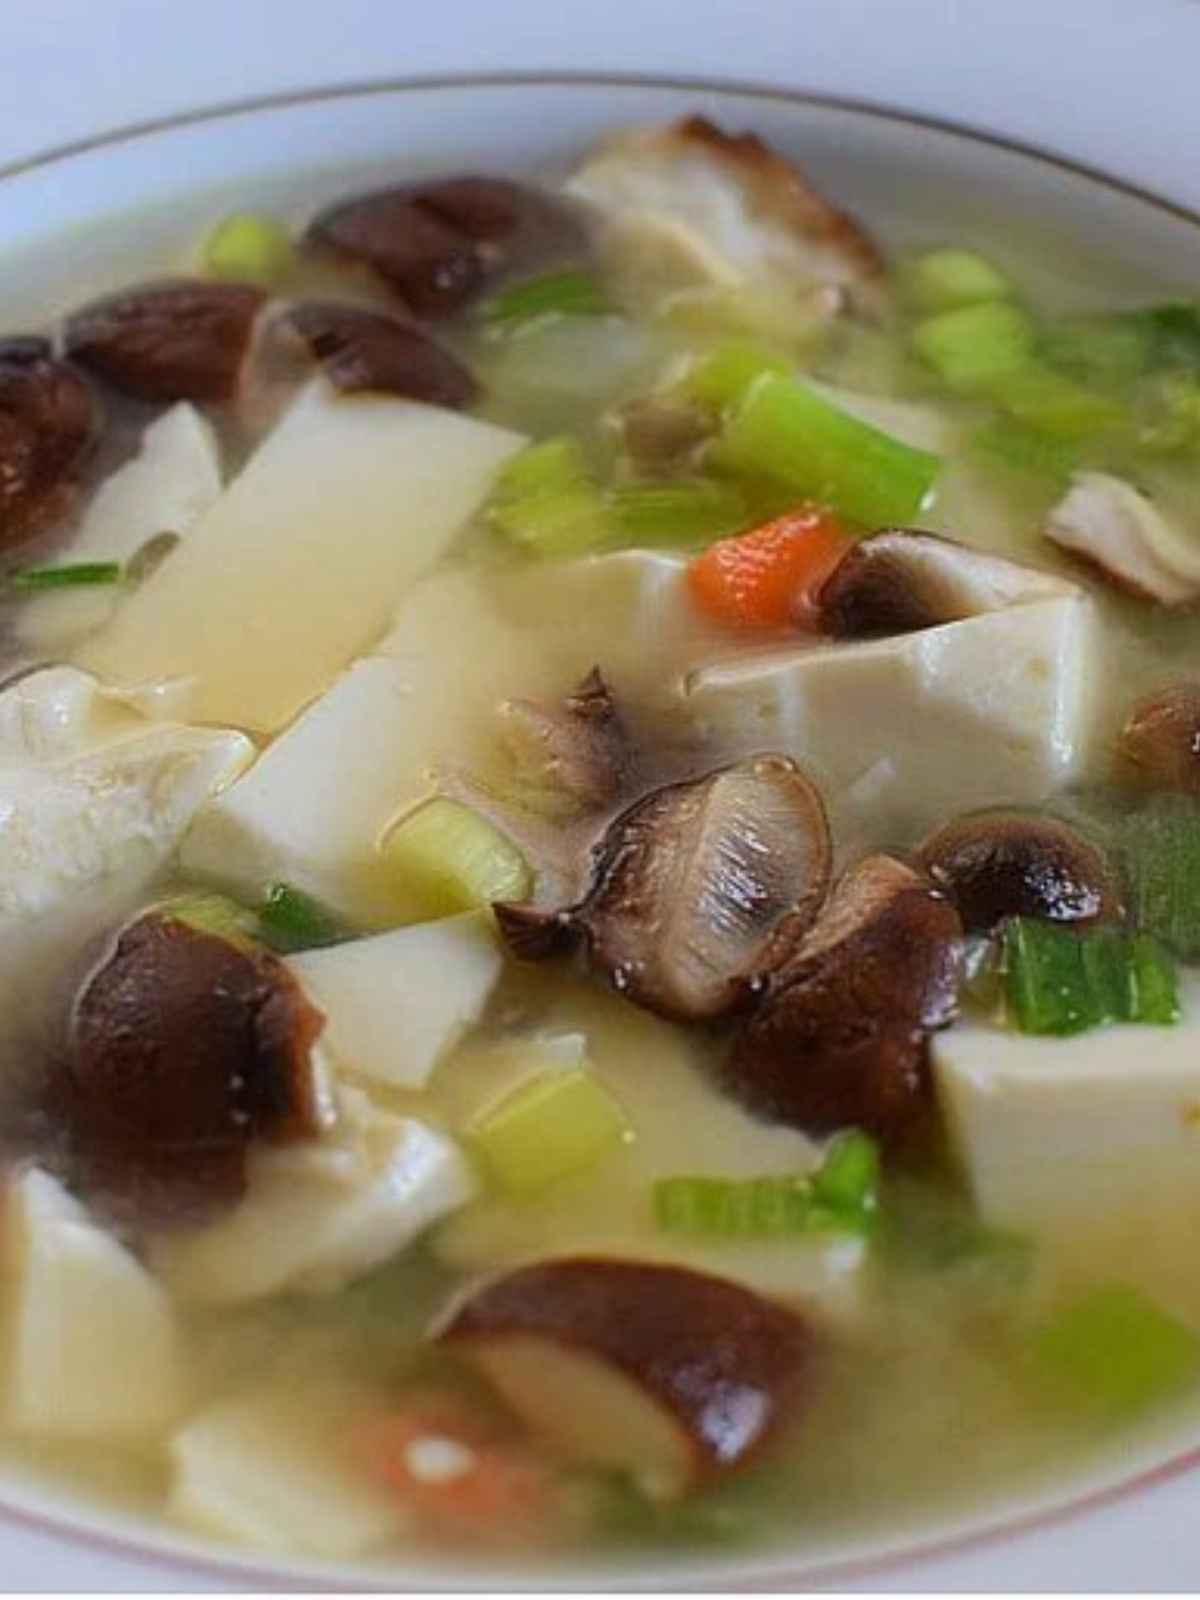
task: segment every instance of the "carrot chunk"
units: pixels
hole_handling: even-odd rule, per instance
[[[689,565],[687,576],[690,591],[697,604],[713,619],[741,630],[770,630],[790,625],[810,626],[819,588],[852,545],[839,520],[826,506],[807,504],[744,533],[718,540]]]

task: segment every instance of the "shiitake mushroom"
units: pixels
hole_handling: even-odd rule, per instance
[[[362,307],[330,301],[308,301],[290,306],[283,314],[283,323],[303,341],[334,385],[346,394],[373,390],[450,408],[461,408],[473,402],[479,389],[471,373],[415,322]]]
[[[68,317],[63,338],[69,357],[122,392],[146,401],[172,402],[182,400],[225,406],[236,399],[258,316],[266,298],[262,290],[250,284],[199,279],[171,279],[128,288],[87,305]]]
[[[499,735],[529,804],[546,815],[565,817],[613,806],[627,781],[634,761],[623,722],[610,688],[597,667],[558,704],[519,698],[505,701],[499,707]]]
[[[884,854],[864,858],[842,876],[822,913],[771,980],[767,996],[737,1035],[723,1073],[725,1087],[752,1110],[818,1135],[856,1124],[889,1141],[903,1133],[919,1114],[927,1094],[927,1034],[953,1020],[956,1008],[962,926],[952,902],[910,866]]]
[[[1027,916],[1079,924],[1113,919],[1122,913],[1118,882],[1101,849],[1070,825],[1054,816],[1005,808],[990,808],[959,817],[931,834],[916,853],[928,876],[954,901],[968,932],[989,933],[1009,916]]]
[[[16,336],[0,340],[0,550],[16,548],[65,520],[75,508],[80,491],[80,473],[97,436],[99,416],[89,385],[71,364],[53,358],[48,341],[36,336]]]
[[[795,937],[817,914],[828,889],[831,855],[829,831],[820,795],[795,762],[781,755],[761,755],[697,779],[657,789],[615,819],[596,850],[590,888],[580,904],[555,913],[520,905],[495,907],[500,928],[516,955],[535,960],[582,941],[591,965],[633,1002],[661,1015],[682,1020],[708,1019],[725,1013],[753,994]]]
[[[1169,686],[1137,702],[1121,730],[1117,744],[1118,777],[1142,788],[1200,795],[1200,683],[1180,682]]]

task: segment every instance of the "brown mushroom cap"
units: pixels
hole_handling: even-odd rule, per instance
[[[946,1025],[955,1015],[962,924],[952,904],[908,866],[884,854],[863,859],[842,877],[821,916],[773,980],[768,998],[742,1029],[725,1069],[725,1081],[731,1092],[756,1111],[817,1134],[856,1124],[888,1140],[902,1132],[920,1109],[927,1091],[926,1042],[928,1032]]]
[[[968,932],[989,932],[1008,916],[1032,916],[1060,922],[1085,923],[1119,917],[1122,908],[1116,880],[1100,848],[1056,817],[997,807],[968,814],[947,824],[926,839],[918,851],[918,858],[933,882],[953,900]]]
[[[285,966],[267,952],[236,944],[164,914],[149,913],[123,931],[111,956],[91,977],[77,1000],[71,1031],[71,1090],[87,1145],[123,1154],[132,1167],[162,1172],[173,1159],[183,1169],[192,1161],[211,1162],[234,1199],[240,1191],[245,1147],[254,1138],[286,1141],[311,1136],[320,1130],[310,1052],[325,1022]]]
[[[1145,788],[1200,795],[1200,683],[1180,682],[1138,701],[1124,724],[1117,745],[1118,776]]]
[[[68,319],[65,332],[67,354],[116,388],[139,399],[168,402],[183,400],[223,405],[236,397],[258,314],[266,298],[262,290],[249,284],[196,279],[155,282],[125,290],[83,307]]]
[[[597,851],[591,888],[579,906],[556,913],[498,906],[498,920],[515,953],[529,958],[557,952],[576,937],[586,942],[590,961],[630,1000],[662,1015],[685,1020],[711,1018],[726,1012],[755,990],[794,938],[815,916],[827,893],[831,856],[829,831],[820,795],[794,762],[779,755],[762,755],[702,778],[657,789],[613,821]]]
[[[528,794],[530,804],[547,814],[565,816],[615,804],[627,779],[632,760],[626,733],[611,691],[597,667],[558,705],[523,699],[506,700],[500,707],[500,733],[502,742]]]
[[[541,254],[579,248],[583,239],[570,211],[544,193],[505,180],[468,176],[428,183],[405,185],[343,201],[316,217],[305,236],[309,245],[369,267],[418,315],[433,317],[453,314],[476,293],[490,274]]]
[[[36,337],[14,337],[0,341],[0,550],[15,548],[63,521],[73,510],[80,491],[79,472],[95,440],[99,416],[89,387],[82,375],[65,362],[52,359],[48,342]]]
[[[325,301],[312,301],[288,307],[282,320],[303,340],[335,386],[346,393],[369,391],[383,392],[449,408],[463,408],[475,399],[479,389],[471,373],[415,323],[357,306]]]
[[[675,1266],[586,1257],[537,1262],[484,1286],[460,1307],[439,1340],[478,1367],[525,1422],[573,1458],[630,1471],[650,1493],[673,1496],[742,1464],[769,1434],[809,1368],[816,1341],[809,1324],[793,1312],[727,1280]]]

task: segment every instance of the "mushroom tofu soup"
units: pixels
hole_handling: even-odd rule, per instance
[[[278,1558],[394,1563],[406,1555],[561,1562],[658,1546],[829,1551],[1002,1498],[1189,1423],[1200,1383],[1200,622],[1200,303],[1034,288],[960,237],[889,248],[884,219],[851,217],[784,152],[693,118],[619,132],[540,181],[462,172],[343,193],[306,216],[237,211],[180,240],[170,276],[98,284],[0,337],[0,1044],[0,1352],[0,1459],[188,1534]]]

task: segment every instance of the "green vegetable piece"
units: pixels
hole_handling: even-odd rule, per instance
[[[274,218],[263,214],[243,213],[230,216],[220,223],[209,236],[202,249],[202,263],[205,270],[214,277],[271,286],[286,276],[294,262],[294,252],[287,230]]]
[[[848,518],[869,527],[912,521],[927,501],[941,463],[937,456],[907,445],[845,413],[799,381],[769,374],[759,377],[728,420],[717,448],[720,463],[737,475],[774,478],[798,494],[826,504]]]
[[[1011,470],[1042,478],[1049,485],[1065,485],[1079,465],[1079,453],[1072,443],[1049,435],[1010,417],[996,416],[976,430],[970,441],[973,452]]]
[[[1168,370],[1155,373],[1140,386],[1136,396],[1138,415],[1137,443],[1146,450],[1161,454],[1174,454],[1195,449],[1200,442],[1200,376],[1187,371]]]
[[[990,301],[943,312],[918,323],[912,333],[912,345],[919,356],[934,370],[946,385],[957,392],[974,393],[984,392],[994,380],[1023,368],[1032,358],[1036,335],[1031,319],[1019,306],[1003,301]]]
[[[485,817],[459,802],[439,797],[427,802],[397,825],[383,842],[382,853],[386,866],[407,894],[412,896],[428,919],[445,917],[503,900],[525,900],[533,888],[532,874],[521,851]]]
[[[175,897],[165,903],[161,909],[164,915],[196,929],[244,946],[255,942],[259,930],[255,912],[226,896],[215,892],[196,891]]]
[[[581,447],[576,439],[565,436],[547,440],[521,451],[506,464],[497,479],[488,513],[493,525],[534,555],[565,557],[584,553],[611,541],[612,525],[602,496],[588,470]]]
[[[1177,1021],[1179,1014],[1174,967],[1165,950],[1150,937],[1131,937],[1110,928],[1079,933],[1031,918],[1016,918],[1009,924],[1005,938],[1008,1002],[1019,1029],[1029,1034],[1070,1035],[1111,1021],[1166,1025]]]
[[[812,1178],[813,1201],[838,1215],[870,1219],[878,1210],[881,1173],[881,1164],[878,1146],[869,1136],[856,1129],[837,1135],[827,1149],[821,1166]]]
[[[983,1222],[966,1199],[926,1180],[893,1177],[887,1191],[887,1204],[882,1213],[879,1240],[884,1253],[907,1271],[959,1274],[1007,1288],[1016,1288],[1029,1279],[1034,1254],[1032,1240],[1026,1235],[1010,1230],[995,1228]]]
[[[1067,317],[1047,329],[1040,340],[1040,354],[1051,366],[1086,384],[1120,387],[1132,381],[1146,371],[1152,360],[1155,339],[1151,326],[1139,318],[1123,315]]]
[[[344,941],[351,935],[326,908],[302,891],[287,883],[279,882],[270,886],[257,911],[257,930],[260,938],[278,952],[287,953],[313,948],[318,948]]]
[[[1134,1288],[1123,1286],[1100,1287],[1056,1311],[1031,1337],[1029,1352],[1034,1373],[1055,1399],[1074,1407],[1100,1413],[1110,1419],[1119,1419],[1163,1401],[1182,1390],[1200,1374],[1200,1339],[1195,1331]]]
[[[551,317],[570,316],[600,316],[612,314],[615,309],[593,277],[578,269],[565,269],[520,281],[503,289],[482,304],[480,312],[483,321],[495,330],[510,334],[522,331]]]
[[[590,1168],[632,1137],[632,1129],[622,1108],[603,1083],[587,1068],[542,1071],[480,1114],[468,1128],[470,1139],[493,1183],[512,1196],[532,1195],[567,1177]]]
[[[993,374],[984,387],[988,398],[1010,415],[1029,426],[1066,441],[1086,441],[1097,435],[1117,433],[1129,425],[1127,410],[1113,397],[1086,388],[1041,363],[1031,361],[1022,367]]]
[[[705,479],[689,482],[649,483],[623,486],[608,492],[608,507],[623,542],[641,546],[683,546],[704,544],[745,527],[752,516],[744,496],[732,485]]]
[[[10,588],[25,591],[39,591],[66,588],[99,586],[117,584],[121,579],[123,571],[119,562],[93,562],[34,568],[19,569],[7,575]]]
[[[930,313],[952,310],[980,302],[1003,299],[1013,293],[1013,285],[1005,275],[982,255],[966,249],[944,248],[927,252],[908,264],[901,272],[901,287],[906,296],[919,310]]]
[[[1125,319],[1148,330],[1152,341],[1152,361],[1155,366],[1200,368],[1200,303],[1181,301],[1167,303],[1125,314]]]
[[[681,387],[688,397],[717,411],[740,402],[754,383],[765,374],[788,376],[793,370],[792,364],[765,346],[750,340],[736,340],[723,344],[711,353],[698,360],[685,377]]]
[[[1123,832],[1127,870],[1132,887],[1132,910],[1136,924],[1184,961],[1200,957],[1200,800],[1181,794],[1159,794],[1132,813]]]

